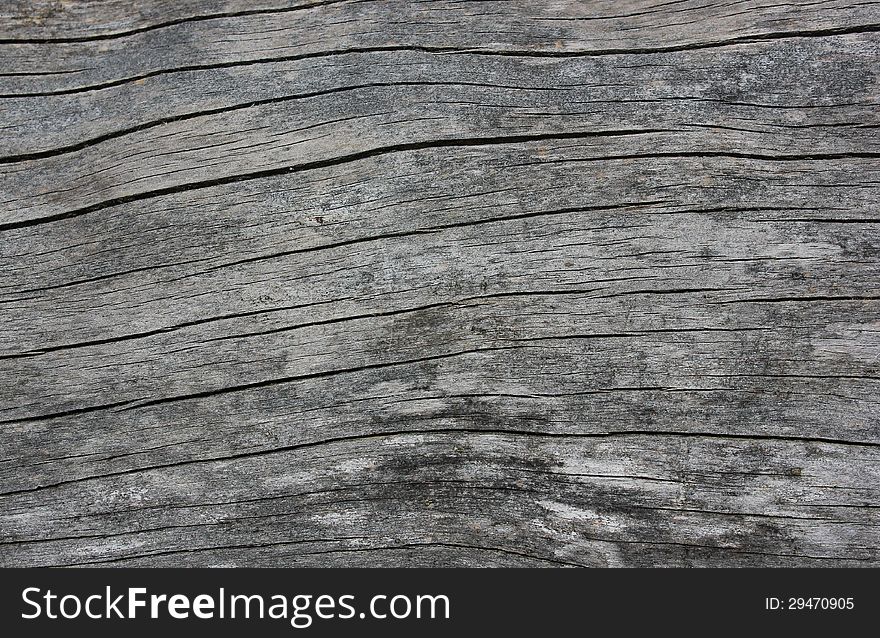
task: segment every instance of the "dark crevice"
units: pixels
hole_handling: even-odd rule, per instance
[[[454,47],[423,47],[399,45],[366,47],[354,47],[346,49],[320,51],[267,58],[261,58],[185,66],[150,71],[138,75],[87,86],[51,91],[42,91],[8,94],[0,94],[0,99],[47,97],[82,93],[103,90],[163,75],[250,66],[273,63],[289,62],[354,54],[366,54],[384,52],[415,51],[429,53],[453,53],[461,50]]]
[[[476,147],[548,141],[584,139],[602,137],[621,137],[663,132],[653,129],[534,134],[507,136],[459,138],[395,144],[352,153],[346,155],[289,166],[285,166],[150,190],[107,200],[77,209],[48,216],[0,224],[0,231],[31,227],[51,222],[69,219],[119,205],[166,195],[271,177],[335,166],[394,153],[441,148]]]
[[[93,412],[113,409],[128,405],[132,402],[130,401],[122,401],[113,403],[97,405],[67,410],[54,413],[47,415],[41,415],[0,421],[0,425],[19,423],[35,422],[49,419],[60,418]]]
[[[177,331],[187,328],[221,321],[299,309],[308,308],[320,305],[324,305],[338,300],[263,309],[245,312],[233,313],[183,322],[179,324],[142,332],[111,337],[84,342],[70,343],[47,347],[15,354],[0,356],[0,360],[24,358],[32,357],[54,352],[115,343],[144,338]]]
[[[28,294],[39,293],[103,281],[121,276],[151,271],[163,267],[177,267],[211,260],[211,258],[201,258],[157,266],[148,266],[130,269],[92,277],[51,285],[35,288],[16,290],[14,294]]]
[[[460,138],[395,144],[316,161],[183,184],[151,190],[102,201],[91,205],[65,212],[38,218],[0,224],[0,231],[24,228],[77,217],[119,205],[168,195],[247,181],[336,166],[375,157],[404,152],[445,148],[492,146],[536,142],[611,137],[633,136],[665,132],[657,129],[622,130],[488,137]],[[621,160],[671,158],[727,158],[766,161],[798,161],[854,159],[870,159],[880,157],[880,153],[828,153],[785,155],[767,155],[731,152],[696,152],[666,152],[638,153],[574,159],[556,160],[535,163],[599,162]]]
[[[267,449],[245,452],[210,458],[190,459],[59,481],[54,483],[0,493],[0,498],[38,492],[53,488],[95,480],[136,474],[149,471],[194,465],[254,458],[336,444],[403,436],[445,435],[488,436],[517,436],[538,438],[577,439],[602,439],[637,436],[650,437],[655,436],[698,439],[741,440],[783,442],[788,444],[801,443],[839,445],[870,448],[880,448],[880,443],[867,441],[857,441],[828,438],[756,434],[674,431],[628,430],[615,432],[579,433],[539,432],[526,430],[478,428],[428,428],[380,432],[342,436]]]
[[[270,260],[292,255],[323,251],[353,245],[428,234],[444,230],[533,218],[590,212],[598,212],[649,207],[666,203],[662,201],[649,201],[600,206],[574,207],[506,215],[494,217],[450,223],[404,231],[361,237],[305,248],[294,249],[227,262],[213,266],[208,270],[216,270],[239,265]],[[14,294],[36,293],[93,283],[131,274],[208,261],[214,259],[209,257],[168,264],[163,264],[115,272],[104,275],[37,288],[16,290]],[[34,355],[54,350],[93,344],[97,341],[54,348],[46,348],[19,355],[0,356],[0,359]],[[157,331],[146,333],[140,333],[140,336],[149,336]],[[521,293],[512,292],[507,295],[516,295]],[[548,295],[559,291],[548,291]],[[111,341],[125,337],[108,339]],[[169,330],[180,326],[171,326]],[[0,303],[6,303],[3,299]]]
[[[348,0],[323,0],[289,7],[254,9],[231,12],[222,12],[184,17],[122,31],[84,36],[52,37],[38,38],[34,37],[24,38],[0,38],[0,45],[7,44],[62,44],[95,42],[121,38],[165,28],[181,24],[231,18],[270,14],[280,14],[306,10],[327,5],[338,4]]]
[[[463,355],[514,349],[516,346],[490,347],[429,356],[409,360],[367,364],[360,366],[305,374],[248,383],[195,393],[147,400],[131,400],[123,402],[88,407],[48,414],[0,421],[0,425],[16,423],[32,422],[58,418],[78,414],[110,409],[130,410],[183,401],[204,398],[242,391],[262,388],[304,380],[325,378],[343,374],[349,374],[384,368],[414,364],[456,357]]]
[[[661,201],[648,201],[599,206],[570,207],[552,210],[520,213],[488,218],[443,224],[406,231],[402,231],[346,240],[305,248],[294,249],[237,260],[216,265],[210,269],[215,270],[246,264],[271,260],[293,255],[332,249],[388,239],[403,238],[458,228],[465,228],[479,225],[515,221],[524,219],[590,212],[610,211],[652,206],[665,203]]]
[[[567,58],[594,57],[616,55],[647,55],[709,49],[786,39],[864,34],[880,31],[880,24],[859,25],[859,26],[785,32],[775,32],[737,37],[719,41],[638,48],[614,48],[572,51],[543,50],[492,50],[454,46],[394,45],[340,49],[248,60],[241,60],[154,70],[138,75],[88,86],[52,91],[29,92],[13,94],[1,94],[0,98],[24,98],[71,94],[106,89],[166,74],[228,68],[354,54],[407,51],[434,54],[459,54],[512,57]]]
[[[221,114],[262,106],[294,101],[371,88],[417,86],[467,86],[510,89],[523,89],[528,88],[509,85],[493,85],[475,82],[442,82],[420,81],[403,81],[399,82],[378,82],[347,86],[264,99],[161,118],[87,139],[77,143],[44,150],[3,157],[0,157],[0,164],[4,164],[49,158],[81,150],[107,141],[172,123]],[[529,90],[556,90],[552,88],[535,88]]]

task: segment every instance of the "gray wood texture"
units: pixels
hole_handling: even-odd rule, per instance
[[[0,565],[258,566],[425,565],[464,566],[878,566],[880,556],[880,3],[831,1],[371,2],[6,0],[0,14]]]

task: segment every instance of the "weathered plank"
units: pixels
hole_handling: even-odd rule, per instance
[[[880,187],[880,10],[876,3],[416,2],[217,3],[193,0],[177,3],[6,3],[0,36],[0,565],[278,565],[878,565],[880,543],[880,239],[877,204]]]

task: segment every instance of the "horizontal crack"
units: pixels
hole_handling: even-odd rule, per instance
[[[228,176],[145,191],[100,202],[74,210],[38,218],[0,224],[0,231],[24,228],[77,217],[118,205],[166,195],[299,172],[335,166],[394,153],[439,148],[472,147],[490,146],[545,141],[584,139],[598,137],[621,137],[663,132],[655,129],[636,130],[584,131],[577,132],[446,139],[406,143],[384,146],[321,160]]]
[[[135,474],[154,470],[253,458],[334,444],[403,436],[448,435],[505,436],[520,436],[538,438],[575,439],[602,439],[637,436],[646,437],[656,436],[684,438],[704,438],[730,440],[772,441],[790,443],[815,443],[872,448],[880,448],[880,442],[852,441],[819,437],[805,437],[757,434],[674,431],[631,430],[612,432],[590,433],[557,433],[509,429],[451,428],[429,428],[431,429],[389,431],[342,436],[262,450],[245,452],[210,458],[184,460],[72,479],[68,479],[45,485],[0,493],[0,497],[20,495],[87,481]]]
[[[522,87],[510,85],[497,85],[473,82],[399,81],[401,82],[379,82],[339,87],[290,95],[274,97],[221,107],[192,112],[151,120],[137,125],[107,133],[69,145],[15,155],[0,157],[0,164],[14,163],[58,156],[80,150],[135,133],[177,122],[233,112],[262,106],[306,99],[371,88],[430,86],[466,86],[492,88],[542,90],[558,90],[554,88]]]
[[[342,3],[348,0],[325,0],[289,7],[242,10],[233,12],[222,12],[184,17],[122,31],[84,36],[49,37],[9,38],[0,38],[0,45],[11,44],[62,44],[96,42],[126,37],[182,24],[221,19],[271,14],[280,14],[306,10],[323,6]]]
[[[24,228],[77,217],[119,205],[184,192],[335,166],[390,154],[429,149],[492,146],[547,141],[582,139],[601,137],[622,137],[667,132],[655,129],[619,130],[489,137],[458,138],[395,144],[352,153],[322,160],[187,183],[145,191],[103,201],[77,209],[48,216],[0,224],[0,231]],[[656,152],[603,156],[579,159],[552,160],[541,163],[592,162],[641,159],[674,158],[720,158],[749,159],[761,161],[794,161],[880,158],[880,153],[869,152],[855,153],[823,153],[784,155],[765,155],[753,153],[725,152],[695,152]]]
[[[595,57],[618,55],[640,55],[682,52],[717,48],[785,39],[865,34],[880,31],[880,23],[848,27],[756,34],[709,42],[637,48],[613,48],[569,51],[547,50],[492,50],[475,47],[412,45],[392,45],[368,47],[354,47],[346,49],[318,51],[307,53],[247,60],[241,60],[154,70],[137,75],[88,86],[53,91],[27,92],[12,94],[1,94],[0,98],[25,98],[72,94],[106,89],[162,75],[177,73],[209,70],[355,54],[364,54],[384,52],[419,52],[431,54],[456,54],[514,57],[560,58]]]

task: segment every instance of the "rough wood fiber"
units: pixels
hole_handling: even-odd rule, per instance
[[[880,561],[880,110],[880,4],[873,2],[450,2],[12,1],[0,11],[0,565],[723,565],[879,565]]]

